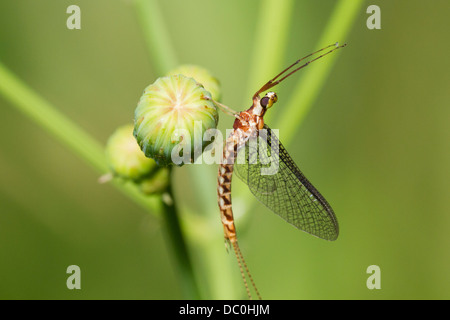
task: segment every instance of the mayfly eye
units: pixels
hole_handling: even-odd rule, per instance
[[[260,105],[264,108],[266,108],[269,102],[270,98],[266,96],[264,97],[260,100]]]

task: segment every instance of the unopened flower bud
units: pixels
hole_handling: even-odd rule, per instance
[[[169,71],[167,75],[174,75],[181,74],[187,77],[195,79],[198,83],[202,84],[205,89],[211,93],[212,98],[216,101],[220,101],[221,97],[220,83],[216,78],[212,76],[210,72],[206,69],[202,67],[196,65],[186,64],[187,65],[182,65],[170,71]]]
[[[210,141],[203,141],[204,132],[208,129],[217,128],[218,114],[210,93],[199,83],[194,80],[183,75],[172,75],[160,78],[146,88],[135,111],[135,120],[134,135],[141,149],[147,157],[154,159],[158,164],[165,166],[175,164],[180,166],[187,162],[193,163]],[[185,159],[180,162],[179,157]]]
[[[141,191],[146,194],[153,194],[165,192],[169,184],[170,178],[169,169],[164,167],[158,167],[154,160],[146,157],[139,147],[133,135],[133,130],[134,126],[130,124],[121,127],[116,130],[108,140],[106,148],[106,157],[110,168],[112,172],[99,178],[101,182],[105,182],[109,180],[114,176],[119,177],[127,181],[131,181],[139,186]]]
[[[133,135],[133,125],[126,125],[117,129],[109,138],[106,147],[106,156],[110,168],[115,175],[126,179],[137,180],[149,174],[156,166],[155,161],[146,157],[140,149]]]

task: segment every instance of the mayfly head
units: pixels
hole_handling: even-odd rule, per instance
[[[275,92],[268,92],[260,101],[260,105],[265,109],[271,108],[273,104],[277,102],[277,96]]]

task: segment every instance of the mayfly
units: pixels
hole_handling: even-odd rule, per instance
[[[236,256],[248,296],[252,298],[246,275],[259,299],[261,298],[238,245],[231,200],[231,179],[234,171],[247,184],[253,195],[274,212],[299,229],[318,237],[328,240],[335,240],[339,232],[337,219],[330,205],[312,184],[307,180],[287,152],[274,133],[264,122],[263,118],[265,113],[277,100],[276,92],[268,92],[261,99],[260,94],[274,87],[294,73],[326,55],[346,45],[341,45],[337,43],[328,46],[299,59],[261,87],[253,96],[252,106],[247,111],[236,112],[221,103],[215,102],[220,108],[236,117],[232,131],[226,141],[223,152],[223,160],[219,167],[218,178],[218,201],[225,237],[226,244],[232,246]],[[276,164],[277,170],[271,173],[262,173],[269,162]],[[256,139],[265,142],[267,148],[257,148],[258,144],[251,142]],[[323,51],[326,52],[299,65],[303,61]],[[243,161],[237,161],[240,155],[243,155]],[[329,51],[324,51],[332,47]]]

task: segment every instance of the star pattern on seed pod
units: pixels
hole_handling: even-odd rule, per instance
[[[193,163],[210,142],[202,139],[206,130],[218,127],[218,112],[212,100],[211,94],[199,83],[194,79],[179,74],[159,78],[145,89],[135,111],[135,120],[134,135],[141,149],[147,157],[154,159],[160,165],[166,166],[174,164],[180,166],[186,163]],[[196,129],[201,131],[195,133]],[[180,159],[182,161],[174,161]]]

